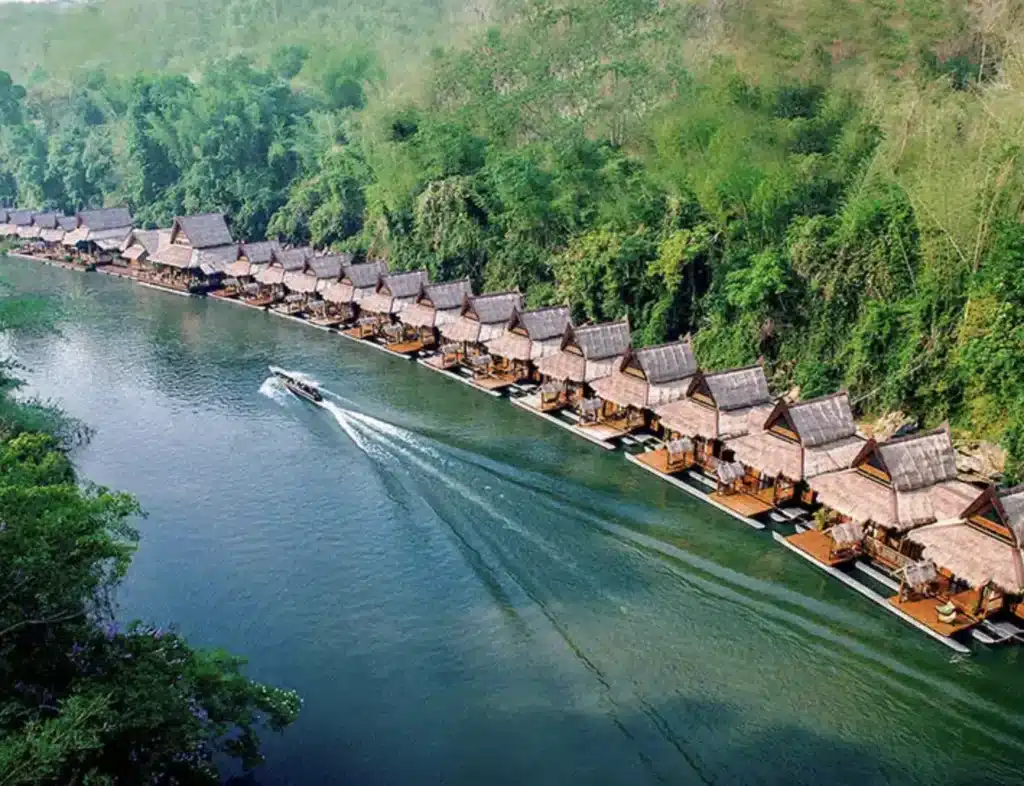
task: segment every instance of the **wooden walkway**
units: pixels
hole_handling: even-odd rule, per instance
[[[573,424],[540,409],[540,397],[536,394],[511,399],[513,405],[544,419],[591,442],[607,450],[615,450],[617,446],[597,437],[587,434]]]
[[[443,368],[437,363],[438,357],[434,357],[419,359],[418,363],[431,370],[462,383],[493,397],[501,397],[503,393],[499,390],[491,390],[479,386],[471,379],[463,376],[454,371]]]

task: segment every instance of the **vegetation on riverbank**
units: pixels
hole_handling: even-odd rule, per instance
[[[630,318],[637,343],[650,344],[694,331],[701,363],[714,369],[766,358],[778,387],[799,386],[806,396],[845,387],[866,413],[901,408],[932,424],[945,419],[976,436],[1000,439],[1009,451],[1009,474],[1020,476],[1024,457],[1024,313],[1021,136],[1024,132],[1022,30],[1017,3],[836,4],[823,0],[735,5],[523,0],[502,3],[364,6],[328,0],[265,5],[223,0],[161,17],[148,0],[110,0],[75,9],[9,9],[0,66],[12,69],[28,89],[0,80],[0,199],[63,209],[123,201],[148,225],[165,225],[177,214],[212,209],[230,214],[240,237],[279,235],[289,240],[384,253],[396,268],[428,267],[435,279],[468,275],[482,288],[523,288],[531,305],[570,300],[581,319]]]
[[[15,364],[9,360],[0,365],[0,785],[220,783],[216,762],[226,756],[250,767],[259,762],[258,726],[281,730],[296,718],[301,703],[295,693],[262,685],[244,677],[242,660],[222,651],[192,648],[179,633],[138,622],[122,628],[115,619],[114,592],[128,569],[140,535],[131,524],[141,511],[131,496],[92,485],[77,477],[68,450],[88,433],[52,406],[11,396],[18,387]],[[0,301],[0,330],[39,329],[49,307],[41,301],[7,297]]]

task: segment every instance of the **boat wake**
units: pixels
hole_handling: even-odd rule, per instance
[[[278,403],[283,405],[290,397],[279,378],[275,376],[271,376],[263,381],[258,391],[260,395],[262,395]]]

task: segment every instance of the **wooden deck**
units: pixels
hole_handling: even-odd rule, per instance
[[[265,308],[273,304],[276,300],[271,296],[263,296],[265,297],[251,298],[243,298],[244,303],[255,308]]]
[[[573,427],[574,431],[604,442],[611,442],[629,433],[606,423],[596,423],[594,424],[580,424]]]
[[[936,609],[940,606],[945,605],[945,601],[934,598],[927,598],[900,602],[899,596],[893,596],[887,600],[893,606],[920,623],[942,636],[949,637],[973,627],[978,622],[963,614],[958,612],[955,624],[947,624],[939,621]]]
[[[397,354],[407,355],[416,353],[424,348],[423,342],[416,340],[412,341],[407,341],[383,345],[390,351]]]
[[[514,380],[510,378],[495,376],[489,376],[485,377],[476,377],[473,381],[474,385],[481,388],[489,390],[502,390],[510,387],[515,384]]]
[[[832,567],[853,561],[857,556],[853,553],[843,556],[833,555],[831,551],[832,541],[825,533],[814,529],[807,530],[785,538],[789,543],[822,564]]]
[[[711,499],[745,517],[750,518],[766,513],[774,509],[773,505],[746,493],[724,493],[716,491],[708,495]]]
[[[668,459],[668,451],[664,448],[637,454],[636,459],[641,463],[664,475],[671,475],[683,472],[688,468],[688,462],[679,463],[675,466],[670,466]]]
[[[311,324],[319,327],[330,328],[335,327],[343,323],[343,319],[339,317],[312,317],[307,320]]]
[[[525,410],[581,437],[607,450],[613,450],[617,447],[611,443],[591,434],[547,411],[541,410],[540,397],[537,393],[529,395],[511,399],[513,405]]]

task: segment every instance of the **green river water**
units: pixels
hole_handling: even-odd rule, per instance
[[[57,334],[5,339],[4,348],[27,365],[31,391],[56,400],[96,431],[75,457],[84,477],[137,494],[146,511],[142,545],[120,597],[124,616],[175,624],[197,644],[218,644],[249,658],[252,675],[299,691],[306,700],[302,717],[286,734],[267,736],[267,761],[252,784],[1024,784],[1024,676],[1019,649],[990,650],[961,659],[820,573],[775,543],[624,461],[531,415],[411,363],[286,320],[217,301],[179,297],[97,274],[82,274],[4,258],[1,275],[17,292],[51,296],[61,305]],[[310,375],[335,394],[327,411],[287,396],[266,381],[268,363]]]

